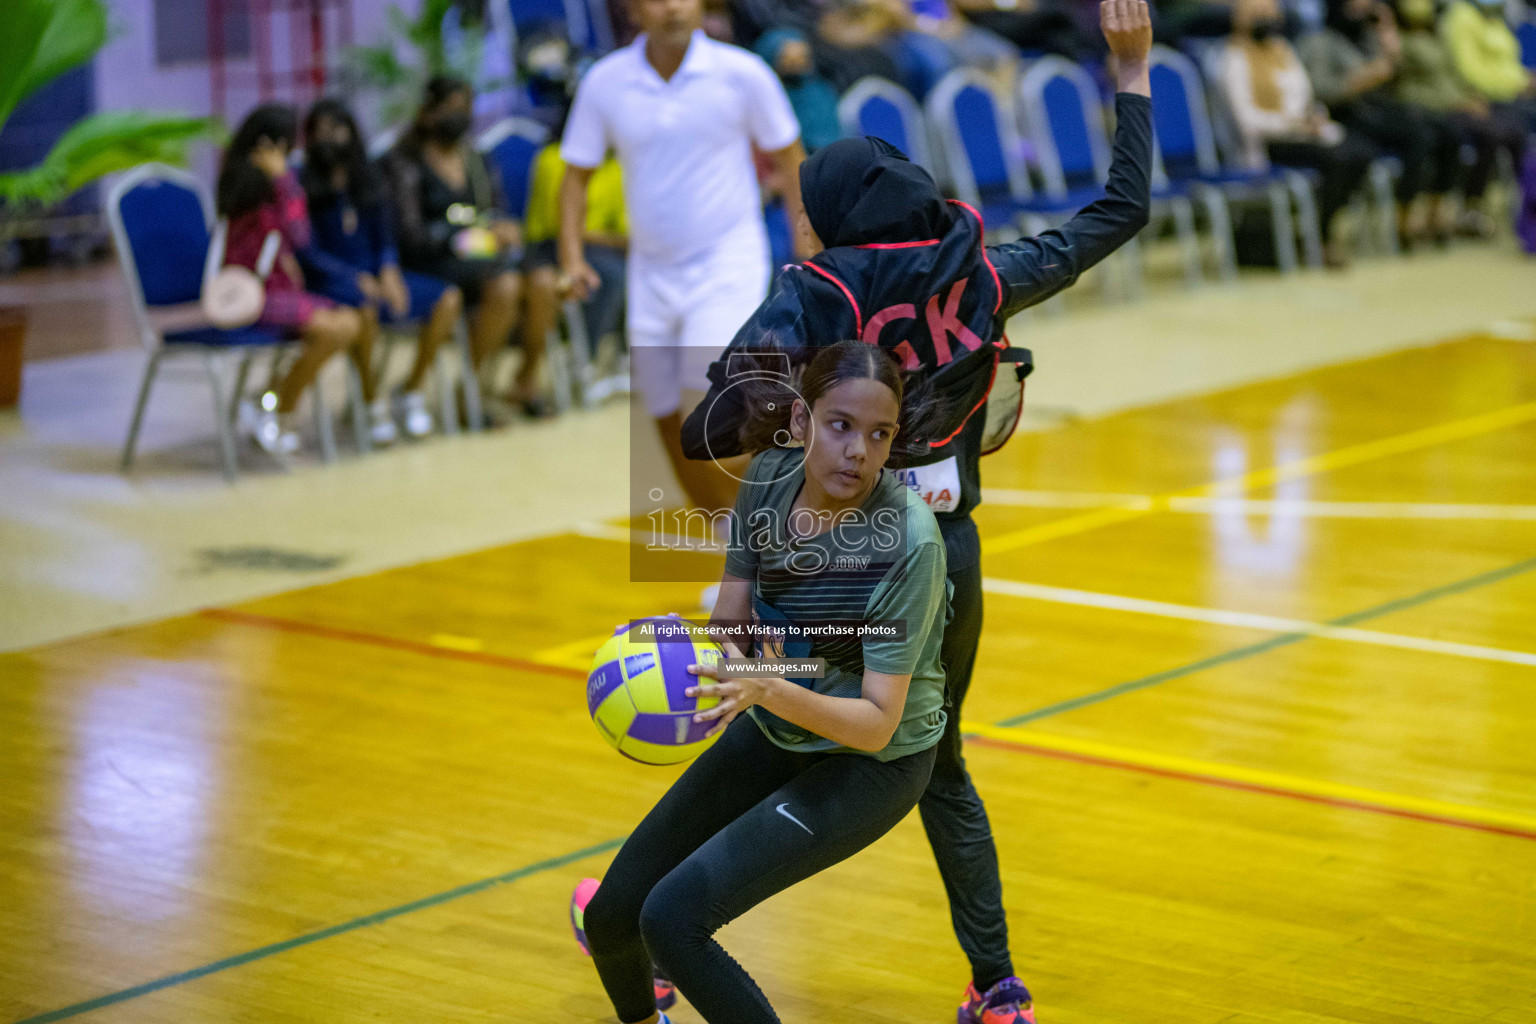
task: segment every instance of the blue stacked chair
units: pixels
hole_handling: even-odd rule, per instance
[[[928,96],[925,105],[958,198],[976,208],[997,238],[1016,237],[1019,229],[1035,235],[1047,228],[1052,220],[1064,220],[1079,208],[1068,199],[1036,195],[1023,162],[1023,143],[1017,131],[1017,119],[1010,101],[994,92],[984,75],[969,69],[958,69],[944,76]]]
[[[611,20],[605,0],[509,0],[509,7],[515,32],[524,33],[536,28],[554,25],[563,26],[571,42],[582,51],[592,54],[603,54],[614,48],[615,39]]]
[[[1528,18],[1518,23],[1513,29],[1520,44],[1522,64],[1527,68],[1536,70],[1536,21]]]
[[[1218,246],[1218,263],[1222,277],[1235,276],[1236,264],[1227,201],[1267,201],[1271,210],[1277,267],[1288,273],[1297,266],[1296,227],[1300,230],[1308,264],[1316,266],[1321,264],[1321,247],[1311,186],[1300,172],[1275,169],[1257,171],[1222,167],[1201,76],[1193,61],[1174,50],[1160,45],[1153,47],[1150,62],[1154,130],[1161,166],[1171,182],[1187,188],[1206,208]],[[1292,225],[1292,199],[1296,202],[1299,225]]]
[[[871,76],[856,81],[841,98],[838,105],[838,114],[843,133],[848,137],[867,136],[879,138],[893,145],[915,163],[932,172],[936,170],[929,147],[928,130],[916,100],[901,86],[882,78]]]
[[[1111,146],[1103,121],[1103,108],[1097,84],[1084,68],[1063,58],[1050,55],[1035,62],[1020,80],[1019,90],[1027,126],[1048,196],[1077,207],[1099,199],[1108,176]],[[1186,192],[1170,185],[1154,163],[1152,203],[1152,217],[1171,217],[1179,240],[1186,284],[1194,288],[1201,280],[1200,255],[1192,204]],[[1139,264],[1139,255],[1133,245],[1125,258]],[[1127,277],[1132,291],[1139,285],[1139,273]]]

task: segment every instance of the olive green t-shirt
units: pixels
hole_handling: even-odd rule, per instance
[[[836,527],[809,537],[788,539],[788,517],[805,480],[803,448],[763,451],[753,459],[737,497],[726,564],[727,573],[753,582],[754,612],[767,623],[782,617],[798,625],[884,621],[905,623],[905,638],[887,640],[844,636],[821,637],[784,645],[783,657],[827,659],[825,678],[794,680],[822,694],[843,698],[861,696],[864,670],[911,675],[903,716],[887,748],[869,755],[886,761],[926,749],[938,741],[945,727],[944,680],[940,652],[952,588],[947,579],[944,542],[930,507],[892,472],[884,469],[871,493],[853,516],[845,513]],[[755,706],[748,711],[772,743],[793,751],[871,753],[846,748]]]

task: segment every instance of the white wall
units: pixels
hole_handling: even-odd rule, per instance
[[[107,0],[111,13],[113,37],[96,59],[96,97],[98,110],[142,109],[202,116],[212,112],[212,80],[207,62],[156,67],[153,0]],[[243,113],[259,100],[251,61],[229,61],[226,65],[226,115],[232,127]],[[385,37],[388,31],[387,10],[391,0],[350,0],[354,42],[373,43]],[[278,13],[272,39],[274,67],[281,69],[288,67],[288,32]],[[193,159],[193,171],[208,182],[213,180],[218,156],[211,146],[202,146]],[[419,10],[419,0],[394,0],[409,15]],[[189,6],[206,4],[211,0],[176,0]],[[372,111],[360,111],[366,122]],[[279,100],[289,94],[280,91]]]

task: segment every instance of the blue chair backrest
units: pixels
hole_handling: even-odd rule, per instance
[[[205,208],[196,190],[180,182],[147,176],[116,199],[117,211],[146,306],[170,305],[197,301],[200,295],[205,261],[210,240]]]
[[[1515,32],[1520,45],[1522,64],[1527,68],[1536,70],[1536,21],[1526,20],[1516,25]]]
[[[1048,191],[1060,195],[1070,188],[1100,184],[1108,177],[1109,143],[1104,128],[1098,90],[1091,76],[1081,67],[1062,58],[1051,56],[1035,62],[1021,80],[1019,88],[1031,137],[1034,143]]]
[[[858,127],[862,134],[882,139],[896,147],[910,159],[912,155],[912,146],[905,121],[895,104],[883,97],[871,96],[861,107],[858,113]]]
[[[1205,104],[1199,73],[1192,60],[1168,48],[1157,45],[1152,51],[1150,73],[1153,101],[1152,108],[1155,140],[1165,167],[1174,179],[1219,171],[1219,159],[1216,154],[1213,131]]]
[[[868,136],[882,139],[895,146],[914,162],[932,171],[926,124],[915,99],[900,86],[882,78],[871,76],[856,81],[840,99],[838,105],[839,122],[846,136]]]
[[[479,147],[486,155],[500,177],[510,213],[521,218],[526,212],[531,182],[533,162],[548,140],[548,131],[539,123],[525,119],[513,119],[504,121],[488,130],[479,140]]]
[[[1015,113],[1009,101],[993,92],[985,77],[973,70],[959,69],[944,76],[926,100],[929,122],[936,127],[945,150],[945,159],[958,197],[971,204],[1030,199],[1033,193],[1023,163],[1023,144],[1017,133]]]

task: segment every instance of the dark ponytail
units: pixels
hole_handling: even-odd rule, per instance
[[[790,381],[781,374],[752,376],[735,385],[743,390],[744,421],[740,429],[743,449],[753,453],[790,445],[790,419],[794,400],[800,397],[810,409],[830,390],[848,380],[868,379],[877,381],[891,390],[899,405],[904,394],[902,374],[894,356],[885,349],[850,340],[814,350],[815,356]]]
[[[727,373],[744,378],[731,386],[742,390],[743,422],[738,432],[744,451],[752,453],[791,445],[790,420],[793,401],[800,397],[811,407],[830,389],[849,379],[874,379],[890,388],[900,406],[898,429],[886,464],[896,468],[931,455],[931,442],[942,441],[970,412],[967,395],[937,386],[932,371],[902,372],[892,351],[850,339],[827,347],[788,354],[771,343],[761,344],[750,353],[732,353]],[[793,376],[786,376],[781,367],[797,364]],[[803,358],[814,352],[808,365]]]

